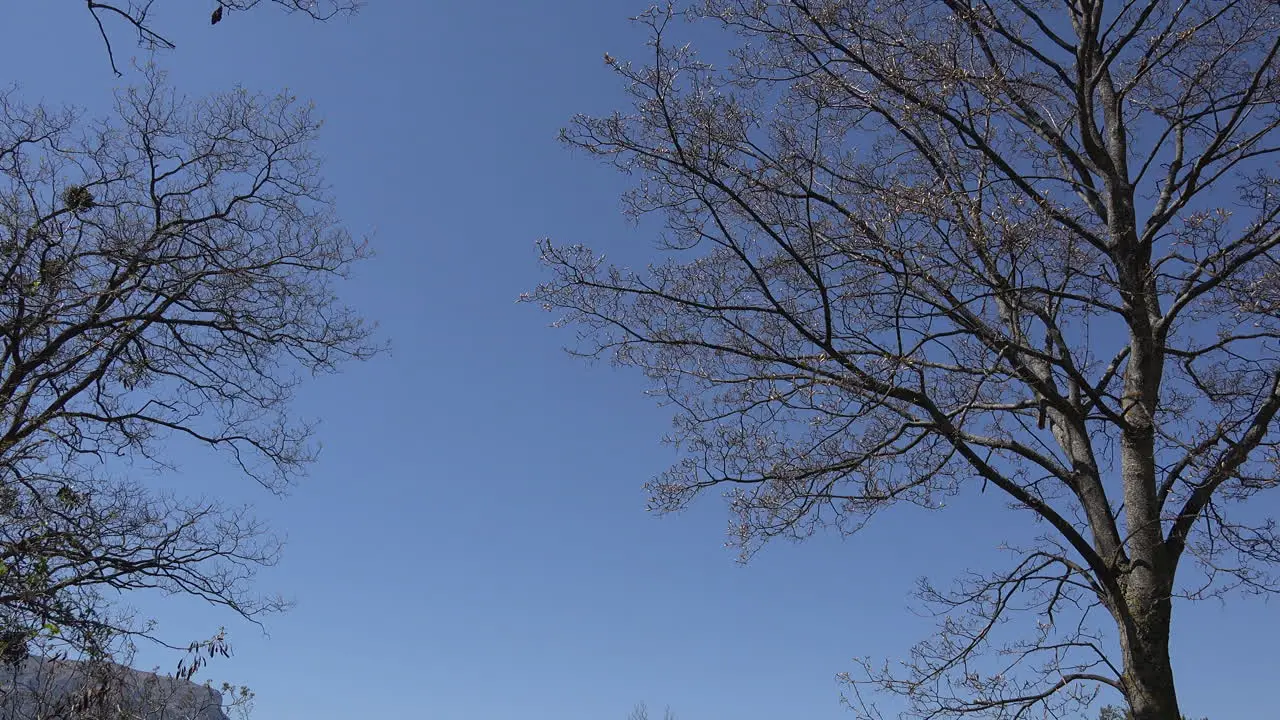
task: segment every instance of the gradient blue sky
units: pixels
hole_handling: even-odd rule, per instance
[[[569,335],[547,329],[548,316],[513,301],[541,278],[532,242],[541,236],[589,244],[624,257],[644,258],[649,236],[623,221],[617,199],[625,179],[558,146],[554,134],[574,112],[604,112],[621,105],[620,89],[601,56],[639,57],[644,38],[624,20],[644,4],[610,0],[451,2],[372,0],[358,18],[321,27],[266,10],[207,26],[211,2],[163,2],[159,19],[180,47],[158,58],[180,88],[193,95],[241,84],[268,92],[284,87],[314,100],[327,122],[321,150],[352,230],[376,232],[377,255],[344,290],[394,344],[393,354],[307,386],[297,410],[321,421],[322,459],[310,477],[286,500],[265,496],[216,465],[188,462],[183,481],[252,502],[290,541],[283,564],[262,576],[262,586],[297,599],[297,609],[268,623],[269,634],[231,622],[236,658],[213,665],[210,676],[252,684],[258,693],[258,720],[332,720],[367,717],[455,720],[622,720],[636,701],[672,706],[683,720],[821,720],[845,717],[834,676],[855,656],[898,657],[931,626],[905,608],[914,578],[925,573],[944,580],[962,569],[985,567],[1011,519],[988,494],[941,515],[895,510],[852,541],[827,537],[771,547],[743,568],[723,545],[727,514],[714,497],[679,517],[655,519],[644,512],[641,484],[674,458],[659,442],[669,417],[641,394],[641,378],[603,365],[590,367],[560,352]],[[1274,607],[1254,600],[1179,609],[1175,658],[1186,711],[1222,720],[1273,716],[1277,629]],[[29,99],[76,103],[104,113],[115,80],[82,3],[24,0],[0,9],[0,63]],[[228,618],[188,602],[143,603],[175,637],[204,637]]]

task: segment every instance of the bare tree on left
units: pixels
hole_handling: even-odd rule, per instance
[[[140,85],[117,92],[113,118],[96,121],[59,108],[23,105],[12,93],[0,96],[0,653],[14,661],[34,639],[52,637],[82,652],[103,654],[119,638],[155,634],[150,626],[133,622],[109,601],[115,593],[148,588],[201,598],[253,621],[283,604],[251,587],[255,571],[277,559],[277,541],[248,509],[210,500],[190,500],[154,489],[143,473],[150,469],[175,470],[166,449],[182,442],[217,450],[230,459],[229,472],[274,492],[284,491],[315,457],[310,426],[288,412],[300,379],[376,353],[369,326],[337,298],[334,286],[366,252],[366,245],[340,224],[312,147],[320,124],[308,106],[288,96],[268,97],[239,90],[198,100],[187,99],[166,85],[162,72],[145,68]]]

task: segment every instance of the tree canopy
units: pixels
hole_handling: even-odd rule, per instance
[[[98,120],[53,107],[25,105],[11,93],[0,96],[0,486],[0,624],[5,652],[20,657],[31,638],[53,636],[79,651],[102,654],[121,636],[152,633],[152,627],[117,612],[115,592],[150,588],[202,598],[252,620],[282,607],[282,599],[262,595],[249,584],[257,568],[275,561],[279,543],[249,508],[161,491],[144,476],[156,470],[174,471],[169,450],[184,443],[212,449],[232,461],[227,469],[280,493],[314,459],[310,425],[289,414],[290,400],[304,373],[332,372],[344,361],[371,356],[370,328],[336,298],[333,284],[367,253],[365,243],[340,225],[313,149],[319,123],[306,103],[237,90],[193,101],[167,85],[162,72],[149,67],[138,85],[117,92],[114,118]]]
[[[863,662],[847,679],[858,717],[879,718],[873,691],[901,696],[918,718],[1062,716],[1087,707],[1103,687],[1123,695],[1137,720],[1180,718],[1169,648],[1174,600],[1275,590],[1280,534],[1254,498],[1279,486],[1276,414],[1280,407],[1280,62],[1280,6],[1269,0],[1140,0],[1132,2],[1019,0],[707,0],[653,9],[636,19],[650,31],[647,55],[637,63],[605,55],[627,90],[629,106],[612,114],[576,117],[562,138],[638,180],[624,201],[629,212],[665,220],[656,261],[643,271],[613,265],[585,246],[543,243],[541,258],[553,277],[528,296],[580,331],[577,351],[641,369],[677,412],[675,439],[683,460],[648,485],[653,509],[678,511],[709,490],[727,490],[744,556],[772,537],[801,538],[825,528],[852,534],[895,504],[943,511],[948,497],[969,492],[1015,508],[1036,530],[1010,538],[1008,567],[969,575],[950,588],[925,583],[921,595],[942,617],[937,634],[917,645],[903,664]],[[711,63],[679,36],[682,17],[719,30],[732,46],[725,63]],[[1006,621],[1019,612],[1029,615],[1018,633]]]

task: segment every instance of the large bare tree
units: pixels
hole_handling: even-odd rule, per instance
[[[1274,593],[1280,536],[1254,496],[1276,488],[1280,397],[1280,185],[1276,165],[1280,143],[1280,5],[1272,0],[709,0],[691,8],[658,8],[638,18],[651,29],[650,59],[636,65],[605,55],[635,103],[625,113],[577,117],[562,138],[640,179],[625,201],[632,212],[666,217],[659,261],[642,273],[612,266],[583,246],[542,245],[554,278],[528,296],[581,330],[582,351],[641,368],[676,408],[681,463],[649,484],[655,509],[678,510],[706,489],[729,488],[744,551],[774,536],[803,536],[826,526],[850,533],[896,502],[940,509],[950,494],[981,491],[1035,519],[1009,567],[922,592],[943,614],[937,634],[916,647],[903,665],[865,665],[851,677],[850,699],[862,718],[878,716],[871,689],[905,697],[911,717],[1065,717],[1108,686],[1123,695],[1137,720],[1179,720],[1169,638],[1175,600],[1244,591]],[[736,37],[731,56],[715,66],[672,35],[682,14]],[[1009,634],[1009,614],[1029,611],[1025,632]]]
[[[306,374],[332,371],[344,360],[369,357],[369,327],[336,298],[334,284],[366,253],[365,242],[346,231],[337,219],[312,147],[320,124],[307,105],[288,96],[266,97],[238,90],[194,102],[177,94],[152,67],[138,86],[118,92],[114,119],[95,121],[55,108],[22,105],[12,94],[0,96],[0,656],[20,660],[31,639],[56,637],[79,652],[105,654],[123,637],[153,630],[123,614],[113,598],[121,592],[147,588],[206,599],[251,620],[282,605],[251,587],[254,571],[276,559],[277,542],[248,508],[159,490],[149,474],[178,472],[167,449],[206,447],[224,454],[229,480],[244,475],[273,492],[284,490],[314,457],[310,426],[288,412],[294,389]]]

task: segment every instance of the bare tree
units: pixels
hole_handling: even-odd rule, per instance
[[[119,27],[136,36],[136,41],[140,46],[153,49],[173,49],[176,45],[157,29],[151,18],[157,0],[128,0],[124,2],[112,0],[86,0],[86,8],[93,19],[102,39],[112,71],[121,76],[115,60],[112,35]],[[209,15],[211,24],[216,25],[232,14],[252,10],[261,5],[274,5],[287,12],[300,14],[316,20],[328,20],[337,16],[354,14],[362,4],[357,0],[212,0],[207,4]]]
[[[217,690],[209,682],[197,683],[192,678],[209,657],[228,654],[225,638],[220,634],[209,641],[193,644],[174,674],[136,670],[101,656],[74,656],[54,643],[43,643],[42,654],[17,662],[0,664],[0,720],[220,720],[228,720],[231,715],[243,720],[251,713],[255,695],[246,688],[224,684]],[[118,660],[128,661],[133,657],[126,647]]]
[[[635,706],[629,715],[627,720],[651,720],[646,703],[640,703]],[[674,714],[669,708],[664,711],[663,716],[664,720],[677,720]]]
[[[1005,570],[969,576],[952,589],[922,588],[942,617],[938,632],[900,665],[865,665],[848,679],[859,717],[879,717],[869,689],[903,696],[913,717],[1062,717],[1108,687],[1124,695],[1136,720],[1180,718],[1169,649],[1173,599],[1274,590],[1280,537],[1253,497],[1278,485],[1276,415],[1280,409],[1279,104],[1280,5],[1270,0],[936,0],[708,0],[689,10],[658,8],[638,18],[651,29],[650,61],[633,65],[605,55],[635,103],[626,113],[576,118],[562,139],[641,179],[625,201],[631,213],[664,215],[663,260],[641,273],[610,265],[584,247],[543,244],[542,258],[555,277],[528,296],[581,330],[582,352],[641,368],[676,408],[681,463],[649,484],[654,509],[677,511],[706,489],[728,487],[744,554],[772,536],[805,536],[822,527],[852,532],[897,502],[942,509],[946,497],[970,490],[1007,503],[1038,523]],[[679,15],[716,25],[740,39],[723,68],[671,37]],[[1017,611],[1036,621],[1011,634],[1006,620]]]
[[[244,475],[273,492],[284,491],[314,457],[310,425],[288,414],[291,397],[303,374],[333,372],[342,361],[370,357],[369,327],[335,298],[334,285],[367,250],[338,222],[312,147],[319,125],[310,108],[287,96],[268,98],[239,90],[195,102],[177,95],[152,68],[141,85],[118,92],[114,120],[93,123],[61,110],[23,106],[10,95],[0,96],[0,641],[5,656],[22,657],[31,638],[55,636],[80,651],[103,651],[123,634],[152,632],[106,602],[114,593],[146,588],[199,597],[251,620],[282,607],[281,599],[261,596],[250,586],[256,568],[274,562],[279,545],[248,508],[158,491],[138,473],[175,470],[163,451],[183,443],[222,452],[231,475]]]

